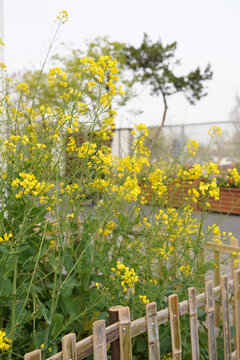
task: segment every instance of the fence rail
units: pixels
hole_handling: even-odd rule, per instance
[[[132,321],[130,319],[130,307],[115,306],[109,309],[109,322],[110,326],[106,327],[105,320],[94,321],[92,329],[92,335],[76,343],[76,335],[71,333],[63,337],[62,342],[62,351],[48,358],[47,360],[81,360],[92,354],[95,360],[107,360],[107,351],[109,344],[111,349],[111,360],[131,360],[132,356],[131,339],[143,333],[147,332],[148,338],[148,356],[149,360],[160,360],[159,326],[169,321],[171,332],[172,354],[172,359],[177,360],[182,360],[182,354],[180,324],[180,317],[185,314],[189,314],[192,360],[198,360],[200,356],[198,333],[198,308],[205,307],[207,319],[209,360],[217,360],[216,334],[216,330],[219,326],[221,318],[223,325],[224,359],[229,360],[240,359],[240,270],[234,270],[234,258],[231,259],[231,268],[232,280],[228,281],[228,275],[220,276],[220,253],[231,254],[240,250],[237,241],[232,241],[230,245],[222,245],[214,243],[207,243],[205,249],[210,250],[214,252],[214,259],[218,265],[214,270],[214,283],[211,279],[205,283],[205,292],[196,296],[196,289],[192,287],[188,289],[188,299],[178,303],[178,295],[174,294],[168,297],[168,307],[157,312],[157,304],[154,302],[146,305],[146,316]],[[236,333],[234,339],[234,344],[231,343],[230,332],[230,311],[229,306],[231,302],[233,312],[232,321],[236,329]],[[41,360],[41,350],[36,350],[25,355],[23,360]],[[233,353],[230,348],[233,344],[234,349]],[[204,259],[204,254],[201,254],[202,260]],[[228,296],[231,293],[233,297]]]
[[[240,343],[239,330],[240,318],[239,314],[240,306],[240,270],[235,270],[234,279],[229,282],[227,275],[221,276],[221,286],[214,287],[211,280],[206,283],[205,292],[197,295],[195,288],[188,289],[188,300],[178,303],[178,295],[174,294],[168,297],[168,301],[169,307],[157,312],[157,307],[156,303],[151,303],[146,305],[146,316],[130,322],[130,311],[129,307],[121,307],[109,310],[118,314],[118,322],[105,328],[105,320],[100,320],[93,323],[93,335],[90,336],[76,343],[76,334],[69,334],[63,337],[62,342],[62,351],[48,358],[48,360],[79,360],[84,358],[93,353],[95,360],[107,359],[107,344],[111,344],[114,349],[111,354],[112,360],[128,360],[132,359],[131,338],[135,337],[147,331],[148,335],[148,345],[149,359],[154,360],[160,359],[160,347],[158,331],[159,326],[169,321],[171,330],[172,352],[172,358],[176,360],[180,360],[182,357],[180,325],[180,317],[185,314],[190,314],[190,328],[192,355],[192,359],[199,359],[198,323],[197,314],[197,309],[206,306],[209,350],[209,359],[217,359],[215,328],[215,301],[221,298],[222,304],[222,315],[224,335],[224,349],[225,359],[239,359],[240,353]],[[235,348],[231,353],[229,303],[229,292],[234,293],[234,304],[236,311],[236,325]],[[36,350],[25,355],[24,360],[41,360],[41,350]]]

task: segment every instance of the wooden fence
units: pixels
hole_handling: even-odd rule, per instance
[[[151,360],[160,360],[159,326],[167,322],[170,322],[172,350],[172,360],[182,360],[182,355],[180,325],[180,317],[185,314],[189,314],[192,357],[193,360],[199,360],[199,355],[198,326],[197,309],[205,306],[207,320],[209,360],[217,360],[216,333],[216,328],[219,328],[220,322],[222,317],[224,344],[224,359],[229,360],[240,360],[240,270],[235,270],[235,265],[234,261],[237,257],[230,256],[230,271],[232,280],[228,281],[228,275],[221,276],[221,254],[227,254],[240,253],[240,249],[238,246],[238,241],[233,239],[229,245],[220,244],[213,242],[209,242],[205,245],[205,249],[200,255],[200,259],[204,262],[206,251],[212,251],[215,265],[212,280],[205,282],[205,292],[197,295],[194,287],[188,289],[188,300],[178,303],[178,295],[174,294],[168,297],[168,308],[158,311],[156,303],[151,303],[146,305],[146,316],[130,322],[130,311],[129,307],[116,306],[109,309],[109,326],[106,328],[105,320],[100,320],[93,323],[92,335],[76,343],[76,335],[71,333],[63,337],[62,342],[62,351],[48,358],[47,360],[81,360],[92,354],[95,360],[107,360],[107,350],[110,344],[111,360],[131,360],[132,356],[131,339],[147,331],[148,339],[148,358]],[[41,360],[41,350],[36,350],[25,355],[23,360]],[[231,345],[230,330],[230,323],[235,326],[236,332],[233,343]],[[230,318],[230,304],[231,303],[232,315]],[[230,351],[233,345],[234,351]]]
[[[223,327],[224,353],[224,359],[229,360],[240,359],[240,270],[235,270],[233,280],[228,281],[228,275],[221,276],[221,282],[219,286],[213,287],[213,280],[207,281],[205,285],[205,292],[197,295],[194,287],[188,289],[188,300],[178,303],[178,295],[174,294],[168,297],[168,308],[158,311],[156,303],[151,303],[146,305],[146,316],[130,322],[130,311],[129,307],[117,306],[109,309],[109,321],[111,325],[106,328],[105,320],[100,320],[93,323],[93,335],[90,336],[76,343],[76,335],[72,333],[63,337],[62,342],[62,351],[48,358],[48,360],[78,360],[83,359],[92,353],[94,360],[107,360],[107,349],[109,343],[111,348],[111,359],[116,360],[131,360],[132,356],[131,339],[147,331],[148,339],[148,359],[153,360],[161,359],[160,358],[159,326],[169,321],[171,330],[172,360],[182,360],[182,354],[180,324],[180,317],[185,314],[189,314],[192,357],[193,360],[199,359],[198,318],[197,309],[205,306],[207,320],[209,360],[217,360],[215,312],[215,302],[221,298],[221,311]],[[236,329],[236,334],[234,340],[234,344],[231,344],[230,329],[230,312],[229,308],[230,300],[230,292],[233,296],[233,303],[235,315],[233,318]],[[41,350],[36,350],[25,355],[23,360],[41,360]],[[230,350],[233,345],[234,351]]]
[[[235,265],[234,261],[237,257],[230,256],[230,269],[232,280],[228,281],[228,275],[221,276],[221,254],[226,254],[231,255],[234,253],[238,254],[240,251],[237,240],[231,240],[230,245],[224,245],[212,242],[208,242],[205,246],[205,250],[199,255],[203,262],[206,255],[206,251],[212,251],[215,265],[212,276],[214,278],[205,283],[205,292],[197,295],[194,287],[188,289],[188,300],[178,303],[178,295],[174,294],[168,297],[168,308],[158,311],[156,303],[151,303],[146,305],[146,316],[131,322],[130,317],[130,311],[129,307],[116,306],[109,309],[109,325],[106,329],[105,320],[100,320],[93,323],[92,335],[76,343],[76,335],[72,333],[63,337],[62,342],[62,351],[50,357],[46,360],[81,360],[92,354],[95,360],[107,360],[107,351],[109,344],[111,349],[111,360],[131,360],[132,356],[131,339],[147,331],[148,339],[148,359],[153,360],[160,359],[159,326],[169,321],[171,330],[172,354],[172,360],[182,360],[182,355],[180,325],[180,317],[185,314],[189,314],[192,357],[193,360],[199,359],[198,322],[197,314],[197,309],[205,306],[207,317],[209,360],[217,360],[216,334],[216,328],[219,328],[220,322],[222,317],[224,344],[224,359],[229,360],[240,359],[240,270],[235,270]],[[41,360],[41,350],[36,350],[25,355],[23,360]],[[235,326],[236,332],[233,343],[231,345],[230,330],[230,323]],[[232,315],[230,318],[230,303],[231,302]],[[234,351],[230,351],[233,345]]]

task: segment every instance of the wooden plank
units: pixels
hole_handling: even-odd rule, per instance
[[[235,305],[236,329],[236,343],[237,359],[239,359],[240,357],[240,270],[236,270],[234,276],[234,301]]]
[[[236,329],[237,324],[236,321],[236,311],[234,295],[231,300],[232,307],[233,319],[233,324]],[[235,274],[235,270],[238,268],[235,265],[235,259],[238,257],[233,257],[232,255],[231,260],[231,277],[234,281]],[[236,247],[236,253],[238,253],[238,240],[236,239],[230,239],[230,245]],[[234,339],[234,348],[237,349],[237,336],[235,336]]]
[[[41,360],[41,350],[37,350],[33,351],[24,355],[24,360]]]
[[[146,321],[147,325],[148,341],[148,356],[149,360],[160,360],[160,349],[159,334],[158,330],[157,313],[157,304],[154,302],[146,305]]]
[[[228,277],[229,276],[225,275],[221,277],[221,290],[222,304],[223,324],[223,330],[224,350],[224,359],[227,360],[231,360],[231,347],[230,328],[229,309],[228,288]]]
[[[93,350],[93,335],[79,341],[76,346],[77,346],[77,360],[81,360],[92,354]],[[145,316],[131,322],[131,338],[139,335],[147,331],[146,319]],[[117,323],[106,328],[107,345],[119,338],[119,324]],[[165,323],[169,321],[169,312],[167,308],[157,312],[158,326]],[[189,309],[188,300],[183,300],[179,305],[179,314],[180,316],[188,313]],[[196,296],[196,303],[197,309],[205,305],[206,297],[205,293],[202,293]],[[213,295],[215,300],[219,298],[221,293],[221,289],[219,285],[218,287],[213,288]],[[63,358],[62,351],[52,356],[46,360],[62,360]],[[233,282],[232,279],[229,283],[229,291],[233,291]]]
[[[216,263],[216,266],[214,268],[214,287],[219,286],[221,281],[220,278],[221,277],[220,270],[220,252],[218,251],[214,251],[214,266]],[[219,328],[220,324],[221,314],[221,308],[220,301],[216,301],[215,306],[215,326]]]
[[[93,324],[93,356],[94,360],[107,360],[107,354],[106,335],[106,329],[105,320],[98,320],[100,321],[95,321]]]
[[[197,311],[196,300],[196,291],[194,287],[192,287],[188,289],[189,312],[190,316],[190,324],[191,344],[192,360],[199,360],[199,346],[198,327]]]
[[[178,295],[174,294],[168,297],[169,312],[170,324],[171,332],[172,352],[172,359],[175,360],[181,360],[182,358],[181,340],[180,329],[179,313],[178,304]]]
[[[206,310],[207,316],[208,336],[208,344],[209,356],[209,360],[217,360],[217,350],[216,346],[215,329],[215,314],[214,316],[215,310],[213,292],[213,288],[212,281],[208,281],[205,286],[206,292]]]
[[[58,354],[53,355],[49,358],[46,360],[62,360],[63,359],[62,355],[63,357],[62,352],[63,351],[56,353]]]
[[[76,336],[74,333],[70,333],[62,338],[62,344],[63,360],[77,360],[76,343]]]
[[[231,260],[231,278],[234,279],[235,270],[237,269],[237,265],[236,267],[235,264],[234,260],[238,258],[237,257],[233,257],[232,255]],[[235,247],[235,251],[237,254],[239,250],[240,252],[240,248],[238,246],[238,240],[236,239],[230,239],[230,245],[233,247]]]
[[[109,325],[111,325],[118,322],[119,320],[119,314],[118,310],[124,307],[121,305],[116,305],[118,306],[114,306],[109,309]],[[114,360],[120,360],[120,351],[119,338],[116,339],[116,340],[112,342],[110,347],[111,351],[111,359]]]
[[[221,253],[229,254],[231,255],[233,251],[236,251],[236,247],[234,246],[222,244],[220,244],[212,242],[207,242],[205,245],[205,249],[209,250],[218,251]],[[240,248],[238,248],[238,252],[240,249]]]
[[[132,360],[132,356],[131,337],[131,326],[130,315],[130,311],[129,307],[125,307],[121,309],[119,309],[119,333],[120,353],[120,360]]]

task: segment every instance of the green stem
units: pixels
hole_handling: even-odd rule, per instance
[[[17,318],[17,320],[16,322],[18,323],[25,308],[33,285],[34,278],[36,273],[40,258],[44,241],[45,237],[46,230],[48,222],[48,220],[47,219],[46,223],[41,241],[38,254],[35,265],[34,269],[30,282],[27,293],[26,297]],[[11,330],[10,337],[12,337],[12,332]]]
[[[37,83],[34,92],[33,99],[29,114],[28,123],[29,124],[31,124],[31,117],[33,109],[35,102],[38,89],[40,82],[44,69],[45,66],[50,53],[56,38],[58,32],[61,25],[61,22],[60,22],[54,34],[51,42],[47,52],[46,56],[44,60],[39,74],[37,79]]]
[[[12,300],[12,304],[11,323],[11,337],[14,338],[14,336],[16,328],[16,304],[17,286],[18,267],[18,246],[14,255],[14,266],[13,281]],[[8,359],[11,359],[11,350],[8,355]],[[11,345],[11,349],[12,351],[13,342],[12,340]]]
[[[33,300],[33,335],[35,348],[37,348],[37,344],[36,329],[36,302],[35,290],[33,288],[33,296],[32,294]]]

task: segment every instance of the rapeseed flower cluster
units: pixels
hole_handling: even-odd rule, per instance
[[[118,79],[117,61],[109,56],[100,56],[96,63],[93,59],[89,57],[85,57],[79,61],[82,66],[81,70],[86,74],[94,76],[97,82],[102,83],[107,79],[106,84],[108,88],[108,92],[100,96],[100,102],[104,107],[111,108],[111,98],[117,94],[117,92],[122,95],[125,93],[122,91],[122,87],[116,88],[115,83]],[[88,88],[94,90],[96,86],[96,82],[90,81]]]
[[[37,197],[41,195],[48,194],[49,190],[54,187],[54,184],[47,184],[45,181],[39,182],[33,174],[25,173],[19,173],[19,178],[15,178],[12,182],[11,184],[13,191],[16,187],[16,189],[22,189],[17,193],[15,194],[16,198],[19,198],[25,195],[29,194],[35,197]],[[44,200],[43,196],[41,200]]]
[[[27,84],[25,83],[21,83],[16,86],[16,87],[19,92],[24,92],[28,94],[29,92],[28,88],[29,90],[29,88]]]
[[[164,243],[162,248],[159,248],[157,251],[157,253],[165,259],[168,260],[170,255],[174,250],[174,246],[168,246],[167,243]]]
[[[188,265],[181,265],[179,268],[180,272],[183,274],[184,274],[185,277],[188,277],[192,272],[191,273],[191,269],[190,265],[186,264]]]
[[[147,304],[151,301],[145,296],[147,295],[139,295],[138,298],[145,304]]]
[[[166,183],[167,177],[161,169],[156,169],[155,171],[150,173],[148,177],[148,179],[151,184],[152,188],[156,195],[160,198],[167,192],[167,188]]]
[[[199,145],[197,141],[192,139],[190,139],[189,141],[188,139],[187,149],[184,150],[185,152],[190,154],[192,155],[196,155],[196,151],[197,151]]]
[[[57,67],[53,68],[50,68],[49,72],[48,81],[50,87],[51,85],[51,87],[57,84],[57,83],[61,86],[65,88],[66,88],[68,84],[67,83],[66,81],[67,75],[61,68]]]
[[[125,294],[130,288],[133,292],[134,294],[134,288],[135,284],[139,281],[138,277],[136,274],[134,269],[132,267],[131,269],[119,261],[117,261],[117,263],[116,268],[111,268],[111,270],[121,281],[121,285]]]
[[[103,233],[104,236],[106,236],[112,233],[115,227],[115,225],[114,220],[113,222],[112,220],[108,222],[105,226],[104,231],[101,226],[99,229],[99,234]]]
[[[228,169],[229,176],[227,178],[230,185],[238,186],[239,184],[240,178],[240,174],[239,174],[237,169],[235,168],[231,169]]]
[[[239,252],[235,251],[232,253],[232,255],[235,259],[234,258],[234,263],[235,267],[238,267],[238,265],[240,262],[240,250]]]
[[[211,232],[213,236],[212,235],[212,240],[217,243],[222,244],[221,237],[221,232],[219,226],[216,224],[211,225],[213,226],[208,226],[209,231]]]
[[[184,208],[182,212],[178,212],[178,210],[174,208],[169,208],[165,210],[160,209],[158,213],[154,216],[156,220],[155,223],[160,235],[165,236],[165,240],[167,237],[170,243],[170,244],[165,243],[158,252],[161,255],[166,259],[168,259],[170,254],[174,252],[174,244],[180,239],[184,236],[186,245],[190,246],[194,235],[198,234],[199,228],[198,230],[199,225],[197,222],[197,220],[192,217],[192,207],[188,205]]]
[[[210,130],[209,128],[208,132],[210,136],[210,137],[215,136],[220,136],[221,134],[221,128],[218,126],[212,126],[214,127],[210,127]]]
[[[163,360],[172,360],[172,356],[170,355],[172,355],[170,351],[169,353],[166,354],[168,355],[164,355],[162,359]]]
[[[11,232],[10,233],[6,233],[2,236],[4,237],[0,237],[0,243],[4,243],[9,241],[10,237],[11,239],[12,237],[13,236]]]
[[[57,17],[57,20],[61,22],[63,24],[65,24],[68,20],[68,16],[69,18],[68,12],[65,10],[61,10],[63,11],[60,11]]]
[[[6,332],[1,330],[0,331],[0,349],[3,350],[8,350],[10,347],[11,340],[6,337]]]

